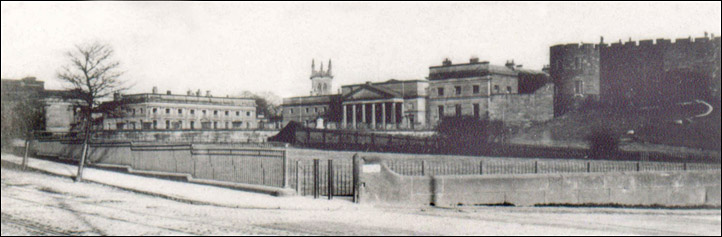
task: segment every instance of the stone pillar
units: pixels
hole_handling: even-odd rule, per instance
[[[400,108],[401,121],[400,124],[403,128],[404,127],[408,125],[407,117],[406,119],[404,108],[404,104],[403,102],[399,104]]]
[[[392,102],[391,111],[391,120],[390,122],[395,126],[393,127],[397,127],[396,112],[396,102]]]
[[[385,103],[380,104],[382,105],[382,129],[386,130],[386,108]]]
[[[347,105],[346,105],[341,106],[343,107],[343,116],[342,127],[343,129],[347,129],[348,128],[347,123],[348,119],[347,121]]]
[[[361,118],[362,124],[366,125],[365,124],[367,123],[366,118],[366,111],[365,113],[366,104],[361,104],[362,120]]]
[[[371,128],[374,129],[376,128],[376,108],[375,103],[372,103],[371,106],[372,109],[371,114]]]
[[[354,103],[352,106],[352,123],[353,129],[356,129],[357,128],[356,121],[357,115],[356,110],[356,106]]]

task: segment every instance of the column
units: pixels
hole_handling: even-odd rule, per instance
[[[396,114],[396,103],[394,102],[392,102],[391,113],[391,120],[390,122],[395,126],[393,127],[397,127]]]
[[[352,106],[352,123],[353,129],[356,129],[357,128],[356,121],[357,115],[356,110],[356,106],[354,103]]]
[[[348,125],[347,127],[347,105],[343,105],[342,108],[343,106],[343,116],[342,127],[343,129],[347,129]]]
[[[376,128],[376,108],[375,103],[372,103],[371,106],[372,110],[371,115],[371,128],[374,129]]]
[[[385,102],[381,104],[382,106],[382,129],[386,130],[386,109]]]
[[[404,111],[404,102],[399,103],[399,105],[400,107],[401,105],[401,122],[398,124],[401,125],[403,127],[408,125],[408,121],[406,121],[406,117]]]
[[[361,104],[362,116],[362,124],[366,125],[365,124],[367,123],[366,118],[366,111],[365,113],[366,104]]]

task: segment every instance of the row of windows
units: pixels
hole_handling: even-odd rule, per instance
[[[310,113],[310,112],[312,108],[314,113],[325,112],[327,111],[327,107],[318,107],[308,108],[309,107],[303,109],[303,112],[304,110],[306,114]],[[292,107],[289,111],[290,114],[294,114],[295,111]]]
[[[223,122],[200,122],[200,128],[195,121],[174,121],[166,120],[164,127],[160,128],[157,120],[153,120],[152,122],[143,122],[142,120],[139,122],[122,122],[116,123],[116,129],[121,130],[134,130],[141,129],[145,130],[156,129],[195,129],[199,128],[204,129],[224,129],[239,128],[243,128],[244,124],[240,121],[228,122],[229,121]],[[248,128],[250,124],[246,122],[245,127]],[[107,125],[110,127],[110,124]]]
[[[480,106],[477,102],[471,105],[473,107],[472,111],[473,116],[479,118],[480,116]],[[454,105],[455,112],[454,116],[462,116],[463,114],[462,106],[461,104],[458,104]],[[445,106],[443,105],[438,105],[438,112],[439,118],[445,116]]]
[[[218,116],[220,111],[221,112],[226,116],[230,116],[231,113],[235,113],[235,116],[241,116],[242,112],[243,111],[231,111],[227,110],[225,111],[213,110],[212,113],[214,116]],[[136,112],[140,111],[140,114],[144,114],[145,112],[144,108],[140,108],[138,109],[128,109],[127,111],[128,113],[132,113],[132,115],[136,115]],[[169,108],[165,108],[164,111],[165,114],[170,114],[176,111],[173,111]],[[159,113],[159,108],[152,108],[151,111],[152,114],[157,114]],[[196,111],[197,110],[193,109],[188,110],[186,109],[190,115],[195,115]],[[184,109],[177,109],[177,114],[179,115],[183,115],[184,113]],[[201,110],[202,115],[207,115],[210,111],[206,110]],[[250,116],[252,115],[252,111],[245,111],[246,116]]]
[[[462,87],[460,86],[454,86],[454,89],[455,95],[461,95],[462,93]],[[472,88],[472,93],[474,94],[478,94],[480,93],[480,89],[479,85],[473,85]],[[443,96],[445,95],[444,91],[444,87],[441,87],[437,88],[437,95],[439,96]],[[502,92],[499,85],[494,85],[494,92],[497,94],[502,93]],[[512,93],[512,87],[507,85],[506,89],[506,93]]]

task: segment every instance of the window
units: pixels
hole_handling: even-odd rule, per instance
[[[478,94],[480,92],[480,88],[479,85],[473,85],[473,94]]]
[[[294,110],[292,109],[290,109],[290,114],[293,114],[294,112]]]
[[[479,113],[479,104],[473,104],[473,113],[475,118],[479,118],[480,114]]]
[[[498,85],[494,85],[494,89],[495,93],[499,93],[500,91],[500,89]]]
[[[206,110],[202,110],[202,113],[205,117],[206,113]]]
[[[165,109],[165,113],[168,114],[170,113],[170,109],[166,108],[168,109]]]
[[[215,109],[213,115],[218,115],[218,111],[216,110]]]
[[[309,113],[309,108],[305,108],[305,113]]]
[[[318,113],[318,109],[316,106],[314,109],[315,114],[316,113]]]
[[[225,111],[225,116],[228,116],[229,115],[229,111]]]
[[[576,57],[578,58],[575,58],[575,69],[581,69],[582,59],[580,57]]]
[[[247,116],[251,116],[251,112],[249,112],[251,111],[247,112]]]
[[[232,122],[233,129],[234,128],[241,128],[242,124],[242,122],[238,121],[234,122]]]
[[[157,122],[155,119],[153,122],[153,129],[157,129]]]
[[[195,129],[195,125],[194,127],[195,123],[194,121],[190,121],[190,129]]]
[[[178,109],[178,113],[179,115],[182,114],[182,109]]]
[[[440,118],[444,116],[444,107],[443,105],[439,105],[438,107],[438,111],[439,117]]]
[[[457,117],[462,115],[462,106],[459,104],[458,103],[455,107],[455,114]]]
[[[240,111],[236,111],[236,116],[240,116]]]
[[[144,113],[144,109],[142,107],[140,110],[141,115],[142,114]]]
[[[190,110],[190,114],[194,114],[194,110]]]
[[[218,123],[217,122],[213,122],[213,129],[217,129],[218,127]]]
[[[462,90],[461,86],[455,86],[455,89],[456,95],[461,95]]]
[[[229,127],[229,122],[225,122],[225,127],[223,128],[228,129]]]
[[[584,94],[583,81],[575,81],[574,92],[577,95],[582,95]]]
[[[153,108],[152,113],[155,113],[153,114],[157,113],[157,108]]]
[[[511,86],[507,86],[506,89],[507,89],[507,93],[512,93],[512,87]]]
[[[170,129],[171,128],[170,123],[170,121],[166,120],[166,129]]]
[[[438,88],[437,89],[438,96],[444,96],[444,88],[440,88],[442,87]]]

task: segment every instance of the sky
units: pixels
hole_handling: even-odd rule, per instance
[[[47,2],[1,2],[1,75],[4,80],[32,76],[44,81],[47,89],[68,88],[56,78],[57,71],[68,62],[65,53],[78,44],[97,41],[111,45],[124,73],[122,79],[133,86],[127,93],[145,93],[155,86],[162,92],[170,90],[175,94],[183,94],[188,90],[210,90],[214,96],[236,95],[244,91],[269,91],[281,97],[305,96],[310,94],[311,60],[327,65],[330,58],[333,62],[333,91],[337,91],[341,85],[397,79],[424,79],[428,74],[428,67],[438,65],[447,57],[455,63],[466,63],[472,55],[501,66],[509,59],[529,69],[541,69],[549,60],[549,47],[556,44],[577,43],[598,43],[602,35],[606,42],[666,38],[702,37],[705,32],[720,36],[721,2],[660,2],[648,3],[612,2],[597,3],[551,2],[323,2]]]

